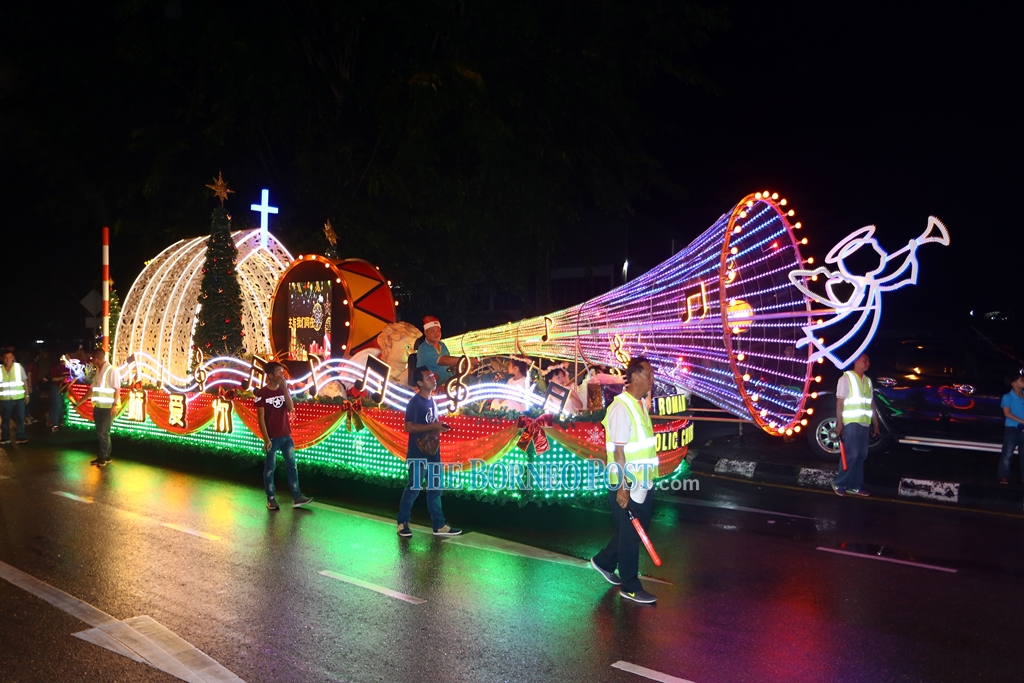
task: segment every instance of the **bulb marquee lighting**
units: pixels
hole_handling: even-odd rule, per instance
[[[128,292],[119,318],[113,357],[115,362],[122,363],[131,356],[160,359],[156,365],[171,379],[187,375],[190,365],[192,338],[195,324],[208,236],[177,241],[147,264]],[[260,246],[260,229],[232,232],[238,253],[236,271],[242,294],[242,322],[246,347],[249,352],[264,356],[270,354],[269,304],[280,276],[293,260],[286,248],[272,235],[267,236],[267,247]],[[154,384],[164,380],[160,377],[153,377]]]
[[[800,248],[809,241],[795,234],[802,223],[789,221],[797,214],[784,197],[765,191],[747,195],[686,248],[638,278],[582,304],[549,314],[445,340],[454,356],[522,355],[619,367],[638,355],[650,359],[660,380],[680,390],[692,392],[776,435],[798,430],[810,384],[821,381],[813,365],[825,356],[843,368],[855,355],[840,359],[836,349],[862,338],[855,354],[867,345],[877,326],[881,293],[917,281],[916,248],[925,242],[949,243],[948,232],[934,217],[923,235],[889,257],[873,238],[874,226],[853,233],[830,252],[825,262],[838,268],[808,270]],[[865,275],[853,274],[841,261],[862,246],[877,250],[882,265]],[[816,334],[838,320],[850,322],[841,337],[828,344]],[[848,300],[839,299],[832,290],[837,280],[853,285],[856,293]],[[893,274],[882,277],[889,263],[901,259]],[[819,279],[826,287],[826,295],[813,293]]]

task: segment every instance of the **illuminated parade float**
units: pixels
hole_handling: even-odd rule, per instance
[[[440,385],[434,400],[450,430],[441,436],[441,460],[470,470],[471,463],[502,464],[506,479],[466,482],[465,489],[506,499],[540,500],[604,494],[605,488],[580,486],[588,475],[588,459],[606,460],[602,410],[622,385],[621,370],[631,357],[647,357],[658,376],[652,404],[659,452],[659,478],[687,477],[686,453],[694,428],[684,415],[687,399],[694,394],[774,435],[793,434],[807,424],[806,400],[813,395],[825,360],[845,369],[868,344],[879,322],[882,293],[917,282],[916,248],[930,242],[949,244],[947,229],[933,217],[922,235],[890,255],[875,240],[873,226],[858,230],[835,246],[820,265],[800,254],[807,241],[785,198],[759,191],[744,198],[681,252],[634,280],[575,307],[444,340],[453,356],[461,357],[456,377]],[[245,354],[217,356],[194,344],[208,238],[181,240],[148,262],[123,303],[112,356],[126,383],[113,433],[260,458],[263,444],[250,392],[262,385],[264,364],[275,359],[286,366],[297,407],[291,421],[298,461],[373,479],[406,481],[404,410],[415,390],[408,385],[408,360],[420,329],[398,320],[390,282],[367,261],[292,254],[267,230],[267,214],[277,212],[263,192],[260,229],[230,233],[238,253],[234,268],[241,291]],[[522,388],[471,374],[471,358],[500,359],[521,358],[546,368],[561,362],[571,380],[566,386],[531,376]],[[861,250],[877,257],[878,267],[863,274],[851,271],[847,259]],[[70,408],[70,424],[91,427],[91,407]],[[69,393],[79,400],[88,387],[76,382]],[[583,401],[578,415],[569,400],[574,391]]]

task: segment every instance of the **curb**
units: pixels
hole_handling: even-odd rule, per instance
[[[1024,495],[1021,491],[1002,487],[886,476],[869,476],[865,474],[865,487],[876,497],[883,499],[925,501],[961,508],[1003,512],[1024,513]],[[689,460],[693,472],[725,475],[750,481],[799,487],[817,490],[829,490],[837,470],[785,465],[770,462],[723,458],[694,453]]]

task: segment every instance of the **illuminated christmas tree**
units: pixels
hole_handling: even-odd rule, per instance
[[[211,220],[211,234],[207,241],[206,260],[202,271],[203,275],[198,301],[200,305],[192,344],[208,358],[212,355],[239,355],[244,348],[243,331],[241,317],[242,308],[241,291],[237,278],[236,261],[238,252],[231,235],[231,217],[222,205],[229,192],[222,178],[218,177],[211,187],[221,202],[221,206],[214,209]]]

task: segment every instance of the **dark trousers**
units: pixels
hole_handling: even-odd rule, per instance
[[[842,459],[840,459],[837,474],[834,480],[834,486],[846,489],[860,490],[863,484],[865,462],[868,455],[871,426],[857,423],[844,424],[842,441],[846,456],[847,470],[843,469]]]
[[[10,422],[12,418],[16,421],[16,439],[25,439],[25,403],[24,399],[16,399],[14,400],[6,400],[0,401],[0,419],[2,419],[2,435],[0,435],[0,440],[7,441],[11,440],[10,429]]]
[[[300,490],[294,452],[295,451],[293,438],[289,435],[271,439],[271,447],[265,454],[264,481],[267,498],[275,498],[276,492],[274,478],[276,467],[276,454],[279,450],[284,458],[290,491],[294,501],[298,500],[303,497]]]
[[[418,497],[427,473],[426,463],[440,463],[440,452],[433,455],[428,455],[425,461],[421,459],[413,459],[409,461],[409,482],[403,493],[400,503],[397,524],[409,524],[413,504]],[[446,525],[441,503],[441,491],[435,488],[430,488],[428,479],[427,496],[427,507],[431,517],[433,530],[437,531]],[[416,483],[417,469],[419,473],[420,481]],[[414,464],[419,460],[419,468]]]
[[[638,576],[639,551],[641,543],[640,538],[632,524],[625,509],[621,508],[616,500],[616,491],[612,490],[607,494],[612,515],[613,535],[607,546],[594,557],[594,562],[605,571],[615,571],[617,566],[621,584],[621,589],[627,592],[635,592],[643,588]],[[629,506],[645,531],[649,529],[654,497],[653,491],[648,491],[645,501],[640,505],[630,499]]]
[[[1002,449],[998,469],[998,478],[1009,478],[1011,461],[1015,449],[1019,451],[1021,462],[1021,476],[1024,481],[1024,432],[1016,427],[1005,427]]]
[[[112,420],[112,408],[94,407],[93,410],[95,427],[98,439],[98,461],[105,461],[110,460],[111,447],[110,438],[110,431]]]

